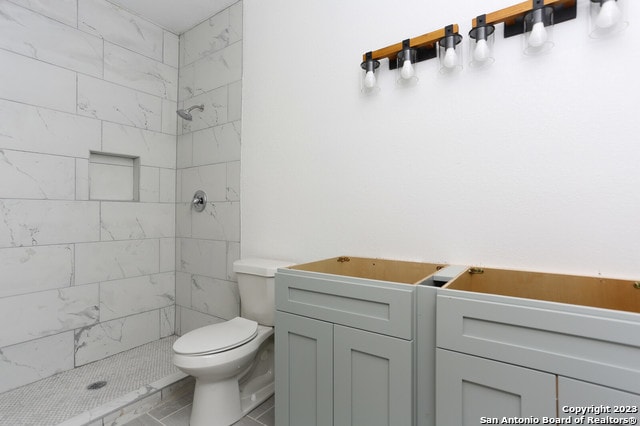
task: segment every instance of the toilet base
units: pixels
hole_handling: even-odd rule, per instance
[[[271,396],[274,392],[274,341],[272,329],[269,329],[266,339],[261,345],[252,363],[243,372],[221,381],[218,376],[195,376],[196,380],[190,426],[229,426],[236,422]]]
[[[190,426],[228,426],[239,420],[243,415],[239,397],[239,390],[237,378],[209,383],[203,383],[196,378],[192,411],[190,421]]]
[[[229,426],[236,422],[274,394],[273,374],[270,372],[249,382],[243,391],[239,390],[238,381],[233,379],[207,384],[200,383],[196,380],[190,426]]]

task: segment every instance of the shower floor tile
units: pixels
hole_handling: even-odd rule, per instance
[[[139,400],[185,377],[172,363],[172,345],[178,336],[170,336],[81,367],[61,373],[17,389],[0,394],[0,426],[37,425],[79,424],[88,423],[120,409],[125,405]],[[106,380],[106,385],[98,389],[88,390],[90,384]]]

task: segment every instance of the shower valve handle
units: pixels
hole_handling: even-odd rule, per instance
[[[201,190],[198,190],[194,195],[192,201],[192,205],[194,209],[198,212],[201,212],[205,209],[207,201],[207,197],[205,192]]]

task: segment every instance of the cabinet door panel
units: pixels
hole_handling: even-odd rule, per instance
[[[334,421],[336,426],[411,426],[413,419],[413,385],[412,348],[413,342],[336,325],[334,329]]]
[[[532,416],[538,418],[556,416],[556,379],[554,375],[446,350],[437,349],[436,358],[436,424],[452,426],[475,426],[479,424],[501,424],[503,417],[516,417],[520,418]]]
[[[615,418],[619,418],[640,420],[640,395],[625,392],[564,377],[558,377],[558,405],[560,417],[580,417],[580,415],[571,412],[571,408],[580,407],[589,407],[593,406],[598,407],[604,406],[610,408],[601,414],[589,413],[583,414],[587,417],[597,419],[602,419],[606,417]],[[614,411],[623,411],[617,413]]]
[[[300,425],[321,426],[333,425],[333,324],[276,311],[275,330],[276,358],[275,362],[276,424],[280,426],[296,426]]]

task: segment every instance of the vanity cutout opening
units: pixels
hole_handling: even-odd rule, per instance
[[[140,159],[141,158],[110,153],[96,152],[90,152],[89,161],[89,200],[118,201],[139,201]]]
[[[563,303],[600,308],[640,313],[640,290],[634,281],[596,277],[580,276],[534,272],[482,268],[472,268],[467,272],[462,274],[443,287],[447,289],[458,290]]]
[[[351,257],[341,256],[339,257],[288,267],[291,269],[361,278],[383,281],[416,285],[422,283],[443,266],[427,263],[382,259]]]

